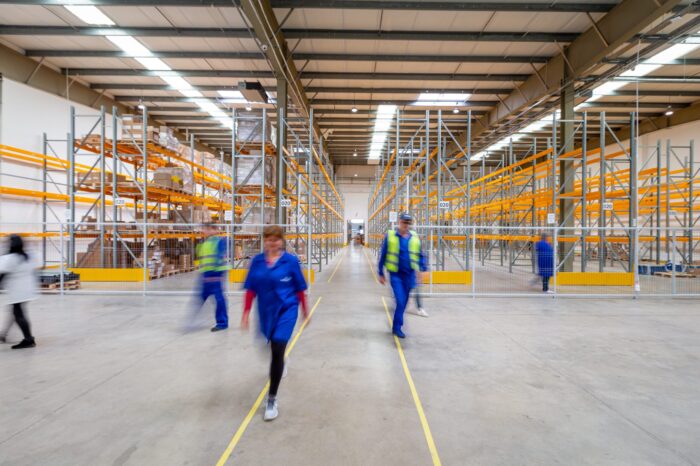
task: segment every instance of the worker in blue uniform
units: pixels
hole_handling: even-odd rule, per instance
[[[549,290],[549,283],[554,271],[554,255],[553,248],[549,241],[549,236],[544,232],[539,240],[535,245],[538,267],[538,275],[541,277],[542,281],[543,292],[548,293],[553,293],[553,291]]]
[[[216,309],[215,313],[216,325],[210,330],[214,332],[228,329],[228,322],[227,303],[224,294],[224,283],[229,266],[226,262],[226,241],[218,235],[218,229],[212,224],[205,224],[203,230],[205,240],[196,246],[196,264],[200,271],[199,296],[201,307],[212,295],[216,302]]]
[[[241,326],[244,330],[249,328],[249,316],[253,301],[257,297],[260,330],[271,346],[270,383],[268,397],[263,417],[264,421],[273,421],[278,415],[277,391],[284,373],[286,347],[291,338],[297,319],[300,304],[304,317],[308,320],[308,311],[305,294],[307,286],[298,257],[285,251],[284,230],[278,225],[266,226],[263,232],[264,252],[252,258],[244,286],[246,290]]]
[[[416,285],[418,274],[422,275],[427,269],[425,257],[422,252],[420,240],[416,232],[409,230],[413,220],[409,213],[401,213],[397,228],[388,231],[383,241],[378,266],[379,283],[385,284],[384,267],[390,274],[390,283],[395,297],[396,305],[394,314],[392,330],[393,334],[400,338],[406,338],[402,330],[404,313],[409,300],[410,292]]]

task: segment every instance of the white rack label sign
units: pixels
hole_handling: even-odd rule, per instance
[[[280,202],[281,207],[291,207],[291,200],[287,198],[283,198]]]
[[[440,201],[439,204],[439,208],[444,210],[450,208],[450,202],[448,201]]]
[[[612,211],[613,209],[613,203],[611,202],[604,202],[603,205],[603,210],[606,211]]]
[[[66,209],[64,213],[64,216],[65,220],[70,221],[71,219],[71,211],[70,209]]]
[[[232,221],[233,219],[233,211],[231,210],[226,210],[224,213],[225,222],[226,221]]]
[[[398,216],[397,212],[393,211],[390,211],[389,214],[389,221],[392,222],[397,222],[398,218]]]
[[[551,225],[556,224],[556,215],[553,213],[548,213],[547,216],[547,223]]]
[[[120,207],[122,207],[126,205],[126,200],[122,198],[115,198],[114,201],[114,205]]]

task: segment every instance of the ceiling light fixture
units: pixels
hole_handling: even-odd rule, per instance
[[[471,97],[471,94],[459,93],[438,93],[424,92],[419,95],[417,100],[411,105],[418,106],[459,106],[464,105],[467,100]]]
[[[461,111],[457,108],[454,108],[453,111],[454,114],[457,114]]]
[[[665,116],[672,116],[674,113],[674,111],[669,107],[665,113]]]
[[[357,113],[358,111],[357,107],[353,106],[351,110],[352,113]]]
[[[89,5],[65,5],[65,8],[82,21],[91,25],[105,25],[112,26],[116,24],[100,10],[97,7]]]
[[[377,111],[372,141],[370,149],[369,159],[374,160],[379,159],[387,137],[387,132],[391,125],[393,120],[393,117],[397,107],[396,105],[379,105]]]
[[[247,111],[252,111],[252,107],[250,106],[246,106],[245,109]]]

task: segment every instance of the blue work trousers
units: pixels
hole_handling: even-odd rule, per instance
[[[396,303],[396,306],[393,319],[393,330],[400,330],[403,325],[403,316],[409,300],[410,292],[414,283],[414,277],[410,274],[390,273],[390,282],[394,295]]]
[[[216,326],[220,328],[228,328],[228,319],[226,299],[223,292],[222,278],[203,277],[202,280],[200,297],[202,306],[207,301],[210,296],[214,296],[216,303],[216,309],[215,314],[216,322]]]

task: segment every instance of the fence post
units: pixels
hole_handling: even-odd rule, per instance
[[[553,266],[553,286],[554,296],[556,296],[558,291],[557,281],[558,261],[557,262],[558,255],[558,228],[552,226],[553,232],[552,236],[553,240],[553,262],[552,260]]]
[[[676,259],[676,234],[675,230],[672,230],[672,234],[671,247],[672,248],[671,255],[672,279],[672,295],[676,295],[677,291],[676,274],[676,269],[675,265]]]
[[[472,296],[475,300],[476,296],[475,294],[476,290],[475,285],[476,275],[475,268],[476,264],[474,251],[476,250],[476,230],[474,226],[470,227],[471,235],[471,252],[470,256],[471,266],[471,275],[472,273],[471,284]]]
[[[64,231],[63,222],[59,222],[59,227],[60,257],[59,275],[60,285],[60,294],[63,295],[64,293],[64,261],[65,257],[64,252]]]

